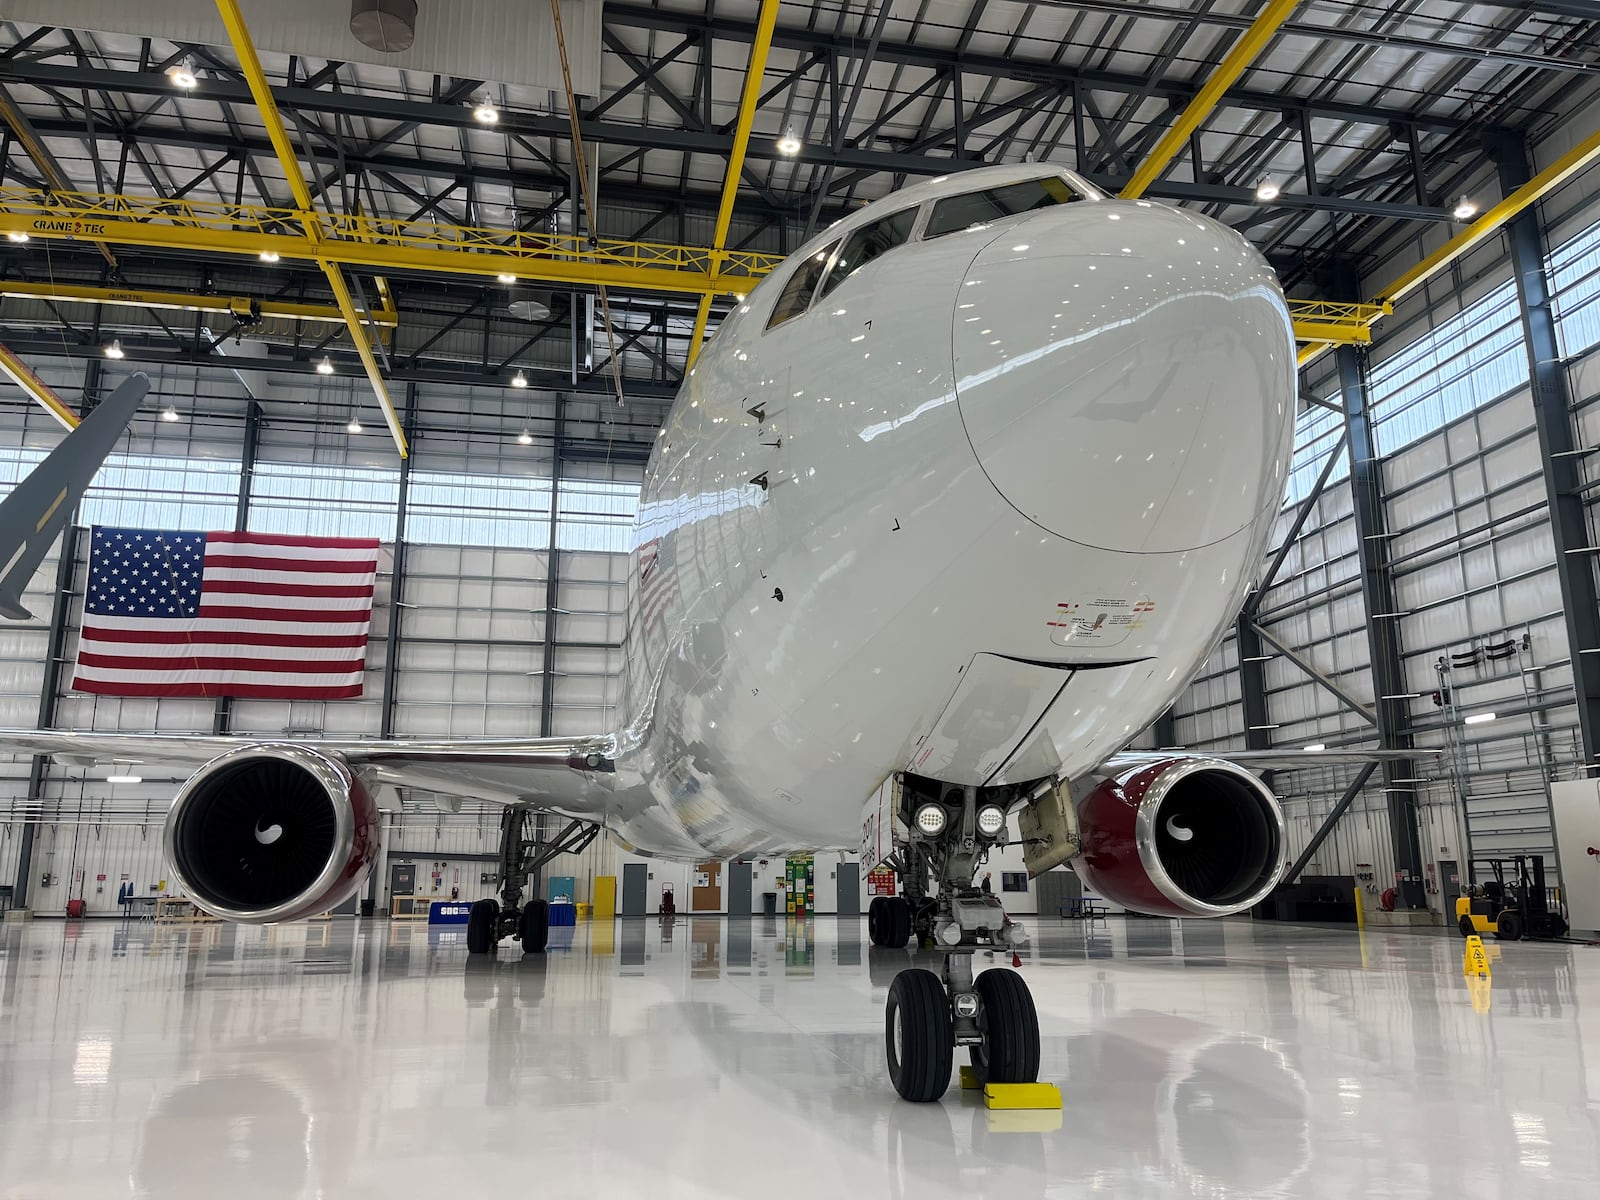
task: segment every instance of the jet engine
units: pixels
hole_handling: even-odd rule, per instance
[[[170,871],[192,901],[207,912],[237,922],[260,924],[298,920],[330,910],[350,897],[360,886],[379,853],[379,808],[361,781],[340,758],[295,744],[262,744],[232,750],[204,765],[181,787],[166,821],[164,840]]]
[[[1172,917],[1225,916],[1242,911],[1262,900],[1278,883],[1283,871],[1284,822],[1277,798],[1261,780],[1242,768],[1222,760],[1203,757],[1173,757],[1144,763],[1099,781],[1077,806],[1082,850],[1071,864],[1085,883],[1105,898],[1138,912]]]

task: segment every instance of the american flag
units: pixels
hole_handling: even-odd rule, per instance
[[[73,688],[79,691],[125,696],[338,699],[361,695],[379,547],[377,539],[304,537],[248,533],[181,533],[96,526],[92,535],[89,578]]]

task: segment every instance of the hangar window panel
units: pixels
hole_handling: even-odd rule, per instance
[[[413,470],[410,481],[407,538],[414,542],[455,545],[506,546],[524,548],[547,547],[551,488],[550,479],[505,475],[475,475],[445,471]]]
[[[1299,415],[1296,422],[1294,446],[1284,504],[1288,507],[1297,506],[1307,497],[1329,454],[1338,442],[1343,429],[1343,414],[1314,404]],[[1349,472],[1349,456],[1342,448],[1329,480],[1330,485],[1347,477]],[[1340,403],[1339,395],[1326,397],[1330,403]]]
[[[1596,224],[1552,251],[1547,262],[1561,352],[1564,357],[1573,357],[1600,343],[1600,279],[1600,224]]]
[[[632,525],[639,504],[640,482],[569,478],[561,480],[558,496],[556,542],[558,550],[627,553],[630,547]]]
[[[923,234],[924,238],[932,238],[989,224],[995,221],[1078,200],[1083,197],[1065,181],[1056,175],[946,198],[936,203]]]
[[[399,487],[398,471],[340,465],[262,462],[255,467],[248,527],[255,532],[308,536],[373,537],[390,542],[394,536]]]
[[[110,454],[85,496],[79,523],[196,531],[233,528],[241,473],[239,462],[200,457],[197,446],[197,457],[119,453]]]
[[[1528,364],[1515,284],[1507,282],[1440,324],[1373,370],[1370,383],[1375,442],[1380,453],[1388,454],[1527,383]]]

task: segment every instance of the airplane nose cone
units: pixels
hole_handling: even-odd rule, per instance
[[[1264,259],[1235,232],[1205,218],[1159,206],[1110,201],[1069,205],[1008,226],[980,252],[967,273],[954,315],[953,350],[959,409],[977,459],[992,483],[1014,508],[1046,530],[1079,543],[1122,552],[1175,552],[1210,545],[1240,530],[1283,495],[1296,390],[1293,332],[1276,277]]]

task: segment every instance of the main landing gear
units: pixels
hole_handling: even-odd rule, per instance
[[[497,881],[500,885],[500,901],[487,897],[472,904],[467,926],[467,949],[472,955],[493,953],[503,938],[516,935],[525,953],[542,953],[548,942],[549,918],[547,901],[533,897],[523,903],[524,888],[534,873],[558,854],[582,852],[599,833],[599,825],[573,819],[551,840],[540,839],[533,809],[525,805],[508,806],[502,815]]]
[[[973,956],[978,950],[1015,949],[1026,943],[1025,931],[1006,916],[999,900],[972,887],[982,856],[1005,835],[992,817],[978,822],[979,789],[950,787],[941,799],[909,802],[916,810],[905,823],[915,832],[891,860],[908,895],[875,898],[868,910],[869,935],[874,945],[903,949],[914,934],[920,944],[945,951],[942,973],[916,967],[899,972],[890,986],[886,1009],[885,1040],[888,1074],[899,1095],[911,1102],[928,1102],[940,1098],[949,1087],[955,1049],[966,1046],[978,1084],[1037,1082],[1040,1062],[1040,1036],[1036,1007],[1020,974],[998,967],[974,976]],[[928,810],[937,804],[944,817]]]

